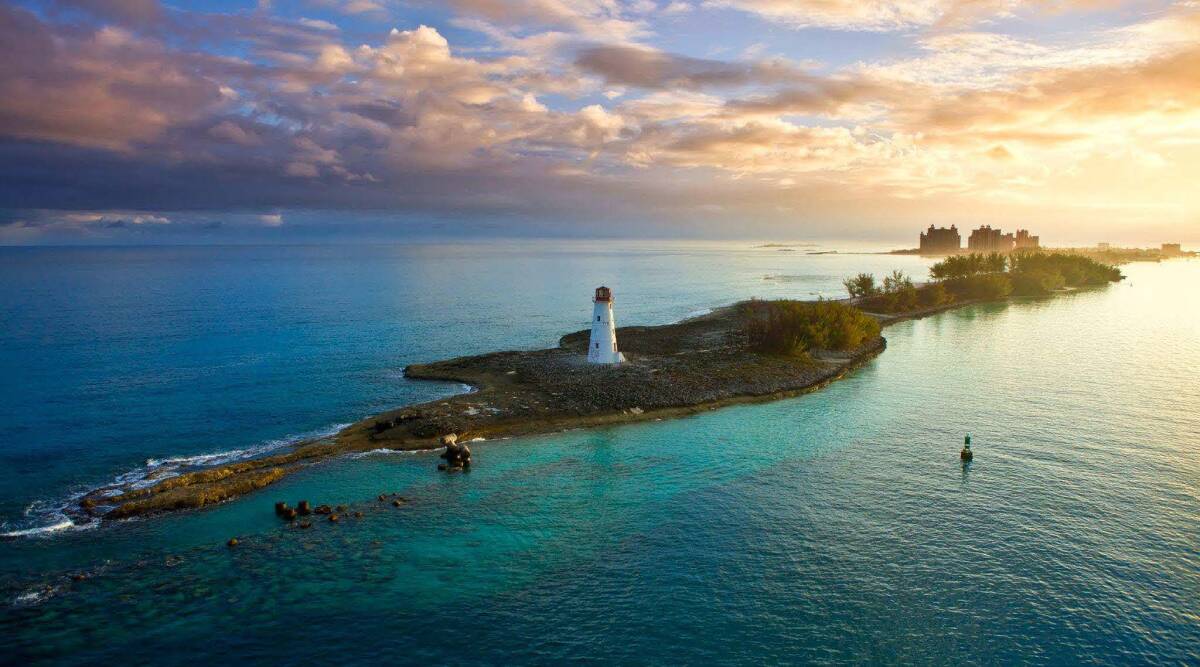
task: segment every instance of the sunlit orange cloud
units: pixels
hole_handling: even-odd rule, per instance
[[[166,8],[157,2],[70,2],[91,22],[12,7],[0,7],[0,132],[12,157],[5,172],[27,185],[0,191],[11,229],[89,224],[86,211],[123,211],[180,222],[173,210],[210,209],[257,212],[247,220],[276,219],[286,209],[366,210],[552,219],[587,230],[594,221],[646,219],[666,233],[825,235],[840,232],[906,234],[916,225],[946,222],[1036,226],[1049,240],[1200,238],[1200,198],[1193,196],[1200,163],[1200,4],[1185,1],[1100,29],[1051,40],[1001,31],[995,21],[1024,11],[1027,19],[1106,4],[912,0],[904,2],[725,0],[682,4],[668,13],[740,11],[791,29],[902,30],[911,47],[895,55],[834,66],[778,56],[721,57],[670,52],[654,45],[664,29],[654,3],[464,0],[451,3],[453,27],[478,32],[488,47],[455,45],[445,27],[403,24],[384,4],[357,12],[383,24],[372,39],[350,41],[332,19],[285,19],[266,12],[221,15]]]

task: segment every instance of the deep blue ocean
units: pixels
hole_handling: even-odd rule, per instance
[[[313,466],[259,493],[204,511],[105,525],[72,525],[61,510],[80,492],[117,480],[133,482],[196,462],[256,455],[392,407],[457,393],[459,385],[404,380],[405,364],[497,349],[542,347],[587,324],[593,287],[613,287],[618,325],[668,323],[738,299],[840,297],[845,275],[901,269],[923,278],[929,261],[905,256],[811,253],[851,247],[832,244],[783,250],[751,244],[604,241],[294,247],[0,248],[0,663],[187,664],[225,660],[295,664],[665,663],[1198,664],[1200,655],[1200,261],[1126,265],[1123,283],[1057,298],[972,307],[887,328],[888,351],[852,375],[815,394],[672,420],[478,444],[469,474],[438,475],[436,454],[369,454]],[[299,499],[351,505],[363,518],[299,532],[278,522],[271,504]],[[964,469],[956,454],[964,432],[974,433],[976,461]],[[414,500],[401,510],[374,500],[380,492],[400,492]]]

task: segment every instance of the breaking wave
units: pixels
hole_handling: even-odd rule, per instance
[[[379,448],[375,449],[351,454],[347,458],[356,459],[360,459],[374,456],[387,455],[404,455],[427,454],[430,450],[400,450],[385,448]]]
[[[99,521],[78,512],[79,501],[86,495],[95,494],[102,498],[116,496],[126,492],[147,487],[163,480],[206,467],[226,464],[257,457],[301,442],[331,437],[351,424],[339,423],[331,426],[278,439],[272,439],[251,447],[196,455],[147,459],[142,466],[120,474],[107,484],[75,492],[65,498],[51,501],[41,500],[32,503],[23,511],[24,518],[15,526],[7,522],[0,523],[0,539],[11,539],[45,537],[66,531],[95,528]]]

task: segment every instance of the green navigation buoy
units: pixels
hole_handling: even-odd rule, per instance
[[[964,444],[962,449],[960,452],[960,457],[962,461],[971,461],[973,458],[973,453],[971,449],[971,435],[967,433],[964,440]]]

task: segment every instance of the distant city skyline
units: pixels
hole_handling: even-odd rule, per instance
[[[154,0],[15,0],[0,6],[0,244],[339,242],[441,238],[621,237],[772,240],[851,239],[911,247],[913,231],[930,225],[1034,230],[1043,245],[1200,245],[1200,200],[1194,193],[1200,170],[1200,4],[1192,0],[1042,2],[1038,0],[217,0],[177,3]]]

